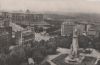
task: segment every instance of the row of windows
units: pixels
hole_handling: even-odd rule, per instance
[[[28,21],[41,20],[43,19],[43,15],[41,14],[30,14],[18,13],[2,13],[2,17],[5,18],[10,18],[15,21],[20,21],[27,20]]]
[[[36,18],[24,17],[12,17],[12,20],[15,21],[38,21],[43,19],[40,18]]]
[[[43,17],[40,16],[18,16],[20,15],[17,16],[13,15],[12,18],[28,18],[39,19]]]

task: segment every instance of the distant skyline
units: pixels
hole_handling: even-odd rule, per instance
[[[43,12],[47,11],[54,12],[77,12],[92,13],[100,13],[100,0],[0,0],[0,10],[6,10],[10,11],[15,10],[27,10],[28,9],[35,12]]]

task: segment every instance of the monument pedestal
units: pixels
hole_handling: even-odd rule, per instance
[[[65,62],[69,64],[78,64],[82,62],[85,57],[83,56],[74,57],[69,55],[70,56],[68,56],[65,58]]]

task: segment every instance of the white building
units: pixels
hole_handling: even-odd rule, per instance
[[[82,22],[77,22],[69,20],[67,21],[62,23],[61,28],[61,35],[64,36],[72,34],[73,30],[73,28],[76,24],[77,26],[79,36],[80,35],[82,35],[84,33],[88,34],[86,33],[88,33],[90,28],[91,28],[92,24],[87,23],[89,22],[80,21]]]

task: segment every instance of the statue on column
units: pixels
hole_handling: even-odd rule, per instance
[[[83,57],[79,55],[78,51],[79,47],[78,42],[78,32],[77,25],[75,25],[73,32],[73,36],[71,48],[71,54],[70,52],[69,56],[66,57],[65,60],[66,63],[71,63],[75,64],[76,63],[80,63],[82,61]]]

